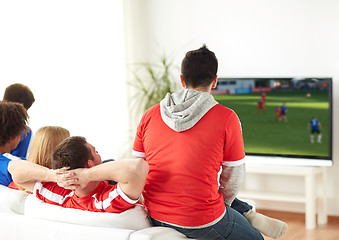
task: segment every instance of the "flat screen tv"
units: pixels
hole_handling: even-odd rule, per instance
[[[236,112],[240,119],[242,126],[247,164],[263,164],[309,166],[332,166],[332,78],[322,77],[306,77],[304,78],[218,78],[217,87],[211,91],[213,96],[219,103],[232,109]],[[312,125],[314,125],[313,133],[311,133],[312,129]],[[315,131],[318,125],[319,131]]]

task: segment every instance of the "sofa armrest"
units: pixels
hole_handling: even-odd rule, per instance
[[[29,195],[28,193],[18,190],[12,189],[2,185],[0,185],[0,212],[15,214],[24,214],[24,206],[25,200]]]

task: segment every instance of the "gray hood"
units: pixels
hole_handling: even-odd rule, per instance
[[[160,106],[161,116],[163,120],[169,127],[175,131],[180,132],[187,130],[193,127],[212,107],[218,104],[210,93],[206,92],[202,92],[191,89],[185,89],[178,92],[172,93],[174,94],[167,93],[166,97],[160,102]]]

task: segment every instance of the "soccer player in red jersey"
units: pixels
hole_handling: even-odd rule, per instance
[[[261,110],[264,114],[265,112],[265,102],[262,100],[264,99],[260,99],[258,102],[258,108],[257,113],[259,114]]]

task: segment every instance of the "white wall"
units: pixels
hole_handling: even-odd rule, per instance
[[[334,82],[333,91],[334,110],[333,143],[337,147],[339,143],[339,128],[337,124],[339,120],[339,99],[338,95],[339,89],[339,1],[330,0],[207,0],[129,0],[127,6],[135,6],[129,19],[134,29],[138,29],[137,37],[129,40],[128,48],[133,49],[133,54],[129,55],[128,61],[145,58],[156,59],[156,55],[164,50],[168,53],[176,56],[176,62],[178,66],[186,51],[198,48],[204,43],[217,54],[219,62],[219,76],[234,77],[256,76],[260,77],[313,76],[333,77]],[[328,202],[331,215],[339,215],[339,188],[335,186],[339,179],[339,149],[334,147],[334,166],[329,168]],[[279,188],[293,192],[304,192],[302,179],[295,178],[289,179],[273,176],[265,180],[267,189],[275,189]],[[258,207],[274,208],[283,210],[300,211],[301,207],[294,204],[258,203]],[[259,185],[264,181],[256,176],[252,181],[257,181]],[[127,37],[133,36],[129,31]]]
[[[339,89],[339,16],[339,1],[333,0],[179,0],[134,0],[116,1],[64,0],[54,1],[36,0],[22,1],[0,1],[0,97],[7,85],[18,81],[31,87],[36,97],[36,102],[29,111],[30,125],[34,131],[45,125],[60,125],[69,129],[72,135],[83,135],[98,149],[103,158],[117,158],[125,148],[126,136],[133,136],[127,123],[127,110],[125,76],[125,66],[143,60],[156,60],[164,52],[173,57],[178,67],[186,51],[198,48],[205,42],[210,49],[216,52],[220,64],[219,75],[228,77],[265,76],[329,76],[334,78],[334,146],[338,145],[339,128],[336,123],[339,119],[339,111],[335,108],[339,103],[338,95]],[[339,189],[334,184],[339,181],[339,149],[334,148],[334,166],[329,169],[328,203],[331,215],[339,215]],[[274,176],[264,181],[267,189],[281,188],[293,192],[303,192],[303,183],[298,179],[287,179]],[[282,204],[265,203],[265,206],[278,209],[299,210],[299,206]],[[254,178],[260,186],[264,179]],[[127,48],[127,60],[123,57]],[[123,33],[127,37],[124,43]]]
[[[123,1],[102,0],[98,1],[80,0],[63,0],[55,1],[35,0],[23,1],[0,1],[0,99],[2,99],[4,89],[10,84],[19,82],[28,85],[35,95],[36,101],[28,112],[30,119],[29,124],[35,133],[40,126],[51,125],[59,125],[69,129],[72,135],[80,135],[86,137],[89,142],[95,146],[103,158],[117,158],[127,130],[127,98],[125,82],[125,58],[123,16]]]

